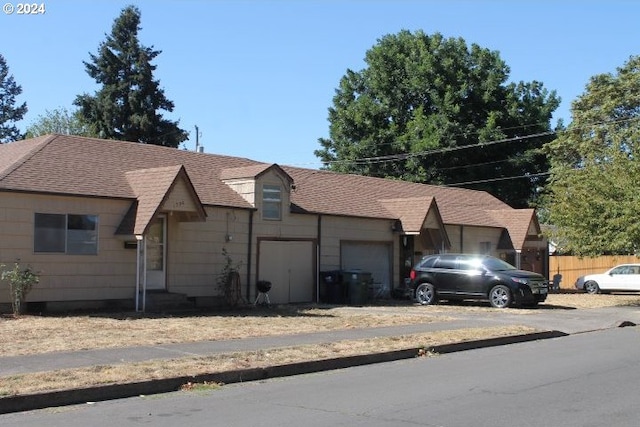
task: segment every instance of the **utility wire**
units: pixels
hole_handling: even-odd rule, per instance
[[[640,116],[636,117],[614,120],[610,120],[579,126],[570,127],[564,130],[558,131],[550,131],[496,140],[461,146],[449,147],[412,153],[399,153],[382,156],[377,156],[346,160],[321,161],[322,165],[341,164],[368,165],[380,163],[385,163],[409,159],[415,157],[421,157],[430,155],[488,146],[501,143],[520,141],[535,138],[552,135],[564,132],[568,132],[578,130],[591,129],[598,126],[636,121],[640,120]],[[527,125],[511,128],[512,129],[530,127],[536,125]],[[392,143],[385,143],[379,145],[387,145]],[[468,165],[464,167],[471,167],[475,165]]]
[[[322,162],[326,165],[331,164],[351,163],[349,164],[361,165],[383,163],[394,162],[400,160],[406,160],[412,158],[457,151],[473,148],[480,148],[497,144],[509,142],[521,141],[529,139],[552,135],[556,133],[556,131],[548,131],[535,134],[520,136],[498,140],[479,143],[461,146],[449,147],[412,153],[404,153],[370,157],[351,160],[339,160]]]
[[[544,172],[542,173],[532,174],[528,174],[516,176],[495,178],[480,180],[463,182],[459,183],[447,184],[443,184],[443,186],[462,186],[476,184],[492,182],[509,180],[527,178],[532,178],[536,177],[547,176],[551,174],[550,172]]]

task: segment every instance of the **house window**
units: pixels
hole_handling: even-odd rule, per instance
[[[34,224],[34,252],[39,253],[93,254],[97,254],[97,249],[98,237],[97,233],[98,227],[98,217],[94,215],[58,214],[50,214],[36,213]]]
[[[480,254],[491,254],[491,251],[492,247],[491,242],[480,242],[479,247]]]
[[[263,186],[262,199],[262,215],[263,219],[274,220],[281,220],[282,208],[282,194],[281,187],[278,185],[270,185],[266,184]]]

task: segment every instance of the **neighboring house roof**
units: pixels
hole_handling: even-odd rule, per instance
[[[516,210],[486,192],[308,169],[270,164],[242,158],[202,153],[146,144],[62,135],[48,135],[32,139],[0,145],[0,190],[48,193],[56,194],[129,199],[137,201],[137,215],[147,216],[158,201],[151,184],[154,178],[147,178],[146,201],[140,198],[139,182],[140,170],[153,170],[162,177],[163,186],[182,168],[202,205],[252,209],[252,205],[222,181],[259,176],[272,168],[279,169],[284,177],[293,181],[291,200],[296,212],[400,220],[404,229],[413,231],[426,217],[429,209],[436,204],[444,224],[505,228],[516,241],[520,242],[535,216],[532,209]]]

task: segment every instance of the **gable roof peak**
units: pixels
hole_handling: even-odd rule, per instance
[[[230,180],[247,178],[256,179],[263,175],[269,171],[273,170],[280,174],[289,182],[293,182],[293,178],[281,167],[275,163],[271,164],[265,163],[259,163],[252,165],[221,169],[219,177],[224,181]]]

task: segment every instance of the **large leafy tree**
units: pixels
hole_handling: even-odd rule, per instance
[[[50,111],[48,110],[27,127],[25,137],[30,138],[48,134],[78,135],[79,136],[98,136],[91,133],[90,127],[86,124],[78,111],[71,112],[65,108],[58,108]]]
[[[402,31],[397,34],[385,36],[365,54],[366,68],[358,72],[348,70],[341,80],[329,110],[330,138],[318,140],[321,146],[315,153],[330,170],[382,177],[390,177],[425,183],[454,185],[464,183],[466,187],[488,191],[515,207],[527,207],[546,178],[548,163],[540,147],[553,138],[550,124],[552,113],[560,104],[555,92],[548,92],[540,82],[507,83],[509,69],[498,53],[473,44],[469,46],[462,38],[445,38],[440,34],[428,35],[423,32]]]
[[[20,121],[27,112],[27,106],[26,101],[16,106],[16,97],[22,93],[22,88],[15,81],[13,76],[9,74],[9,69],[4,57],[0,54],[0,143],[5,143],[15,141],[22,138],[20,131],[16,126],[16,122]]]
[[[544,200],[554,232],[552,237],[563,243],[564,249],[579,255],[588,255],[637,253],[640,248],[640,222],[638,216],[640,209],[640,192],[637,187],[640,180],[640,56],[630,58],[615,74],[609,73],[597,75],[591,78],[584,93],[572,103],[572,123],[547,147],[551,163],[551,177]]]
[[[162,52],[140,45],[138,38],[141,15],[139,9],[133,6],[123,9],[121,14],[114,22],[111,34],[106,36],[106,41],[100,44],[97,55],[90,54],[91,62],[84,62],[88,74],[103,86],[93,96],[86,94],[78,96],[75,101],[83,118],[91,127],[91,132],[106,138],[176,147],[188,137],[188,133],[178,127],[178,122],[163,118],[161,111],[171,112],[174,108],[174,103],[167,99],[157,80],[152,76],[156,66],[150,62]]]

